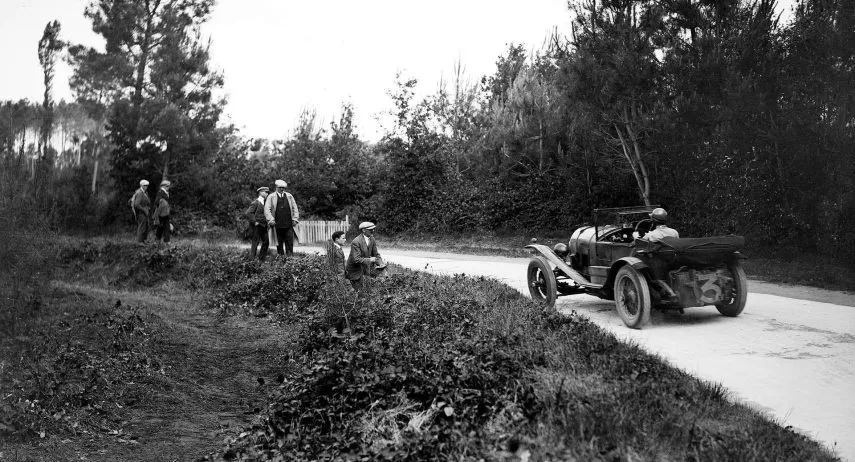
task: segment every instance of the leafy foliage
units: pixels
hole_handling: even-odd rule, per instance
[[[94,310],[37,331],[39,336],[19,338],[13,341],[27,343],[17,349],[27,352],[25,357],[0,361],[0,421],[0,435],[13,438],[27,438],[47,435],[73,435],[113,427],[117,419],[116,411],[122,407],[132,405],[144,395],[152,376],[162,371],[162,364],[148,352],[154,337],[143,318],[134,312],[128,315],[118,314],[111,310]],[[92,337],[99,337],[99,342],[82,341]]]
[[[729,401],[721,387],[710,386],[617,339],[581,317],[544,311],[499,281],[462,276],[442,277],[393,269],[387,277],[372,280],[366,293],[357,296],[347,284],[326,274],[324,259],[311,256],[259,263],[238,252],[186,245],[173,246],[173,250],[90,241],[58,248],[63,265],[83,265],[85,277],[102,278],[103,273],[116,284],[183,284],[206,293],[205,303],[215,315],[228,314],[266,316],[300,334],[279,357],[279,371],[269,395],[270,403],[253,425],[208,459],[229,460],[484,459],[509,460],[532,456],[539,459],[692,458],[699,454],[715,459],[746,459],[757,453],[788,460],[832,460],[817,444]],[[147,352],[152,336],[145,321],[134,316],[97,311],[56,329],[62,335],[43,349],[45,361],[25,361],[46,382],[26,382],[3,405],[13,413],[3,423],[32,435],[109,424],[110,412],[101,412],[93,390],[108,390],[101,395],[124,406],[123,396],[141,396],[140,390],[130,394],[126,385],[156,379],[159,363]],[[86,333],[88,328],[107,336],[96,350],[75,348],[62,332]],[[23,395],[32,391],[58,394],[69,403],[59,410],[54,402],[35,413],[24,409],[35,401]],[[57,416],[72,415],[70,423],[46,427]],[[146,276],[147,270],[167,274],[170,281]]]
[[[208,305],[221,312],[268,313],[278,322],[301,327],[296,349],[283,354],[283,366],[269,406],[254,426],[245,430],[212,460],[443,460],[472,457],[511,461],[525,451],[545,459],[605,459],[627,457],[689,457],[699,451],[712,458],[745,458],[759,450],[792,458],[825,458],[804,439],[767,422],[752,412],[737,412],[721,388],[709,386],[616,339],[583,318],[543,312],[507,286],[484,278],[440,277],[405,271],[374,281],[365,295],[357,296],[338,281],[321,279],[322,260],[310,256],[281,265],[277,263],[224,287]],[[727,418],[750,422],[747,426],[724,424]]]

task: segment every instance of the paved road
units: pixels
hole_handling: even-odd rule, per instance
[[[627,329],[615,312],[613,303],[584,295],[559,298],[558,309],[568,313],[573,310],[584,315],[620,338],[634,342],[698,377],[722,384],[730,390],[733,398],[765,412],[782,425],[789,425],[824,443],[844,459],[855,462],[855,294],[749,281],[750,292],[745,310],[739,318],[724,318],[712,307],[686,309],[685,314],[654,311],[650,325],[641,330]],[[382,252],[385,260],[410,268],[440,274],[462,273],[496,278],[528,295],[525,278],[528,259],[393,250]],[[301,247],[297,250],[320,251],[320,249]]]

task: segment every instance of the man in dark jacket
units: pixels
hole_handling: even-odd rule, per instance
[[[364,222],[359,225],[361,234],[352,241],[351,250],[346,263],[346,277],[351,283],[356,290],[361,291],[364,287],[364,278],[367,276],[373,277],[386,267],[377,249],[376,241],[373,237],[375,226],[372,222]]]
[[[258,197],[252,201],[245,213],[247,219],[251,230],[251,257],[255,258],[258,245],[261,241],[261,247],[257,257],[263,262],[267,255],[269,242],[267,228],[267,222],[264,212],[265,199],[267,198],[269,192],[269,188],[265,186],[257,189]]]
[[[141,186],[135,192],[131,200],[131,204],[137,226],[136,238],[138,242],[145,242],[147,238],[150,226],[150,208],[151,202],[147,192],[149,184],[148,180],[142,179],[139,184]]]
[[[171,182],[167,180],[162,180],[155,202],[155,210],[153,213],[153,223],[156,229],[155,233],[156,239],[166,243],[170,242],[172,227],[170,221],[171,211],[169,201],[169,190],[171,186]]]
[[[331,240],[327,242],[326,251],[326,256],[328,265],[331,271],[336,277],[341,278],[345,277],[345,258],[342,246],[346,243],[346,239],[344,231],[336,231],[331,235]]]

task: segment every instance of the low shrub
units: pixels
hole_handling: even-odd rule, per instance
[[[746,459],[759,451],[776,459],[832,459],[815,443],[763,419],[753,411],[729,403],[725,392],[666,365],[661,359],[619,341],[584,318],[547,313],[508,287],[493,280],[460,276],[443,277],[403,271],[375,281],[366,293],[359,297],[342,284],[330,281],[313,297],[304,296],[305,303],[255,304],[280,310],[281,321],[302,325],[298,350],[286,354],[281,381],[264,416],[213,459],[270,460],[389,460],[516,459],[528,453],[542,460],[665,459]],[[250,290],[273,290],[277,280],[268,277]],[[246,304],[248,299],[221,297],[222,303]],[[300,272],[290,278],[306,277]]]
[[[206,306],[218,313],[268,316],[300,333],[294,347],[282,352],[282,367],[267,407],[253,424],[208,460],[433,460],[466,459],[515,460],[530,457],[540,460],[741,460],[763,458],[778,460],[834,460],[817,443],[767,420],[751,409],[732,403],[721,386],[712,386],[671,367],[635,346],[623,343],[582,317],[547,312],[504,284],[486,278],[440,277],[393,268],[383,277],[371,280],[365,292],[357,295],[346,282],[327,274],[323,259],[311,255],[260,263],[239,252],[190,245],[121,247],[102,244],[99,251],[82,249],[78,256],[118,270],[117,283],[157,284],[160,277],[174,279],[206,293]]]
[[[148,353],[150,344],[155,337],[144,319],[134,311],[127,313],[98,309],[64,317],[58,322],[51,322],[31,331],[36,335],[7,340],[15,344],[14,351],[19,351],[22,357],[0,360],[0,435],[12,440],[45,435],[68,435],[114,427],[118,408],[133,404],[143,398],[150,389],[146,382],[163,367],[156,358]],[[10,346],[0,343],[4,351]]]

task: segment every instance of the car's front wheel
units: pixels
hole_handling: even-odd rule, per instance
[[[542,257],[533,257],[528,266],[527,275],[528,286],[532,299],[537,302],[544,304],[547,308],[553,308],[557,298],[557,283],[555,275],[549,263]]]
[[[636,329],[640,328],[649,322],[651,309],[651,296],[645,277],[631,266],[627,265],[619,269],[614,284],[614,297],[617,313],[628,327]]]
[[[724,303],[716,304],[716,307],[722,315],[730,317],[735,317],[742,313],[745,306],[747,299],[748,286],[747,279],[744,269],[739,261],[736,261],[729,265],[728,268],[733,279],[732,289],[725,299]]]

